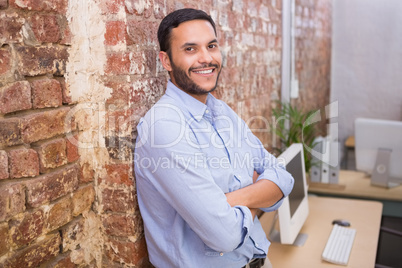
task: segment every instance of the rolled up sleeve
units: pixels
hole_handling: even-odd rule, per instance
[[[249,130],[249,137],[255,145],[253,149],[255,154],[261,160],[254,163],[254,167],[255,171],[259,174],[257,181],[264,179],[269,180],[276,184],[283,193],[283,198],[277,202],[271,207],[261,208],[260,209],[266,212],[274,211],[278,209],[282,203],[284,197],[288,196],[292,190],[294,185],[294,179],[290,173],[286,171],[285,167],[278,162],[275,156],[269,153],[263,146],[258,138],[256,137]]]

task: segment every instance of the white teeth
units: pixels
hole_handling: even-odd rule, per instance
[[[197,71],[196,72],[196,73],[203,74],[208,74],[213,72],[213,69],[209,69],[211,70]]]

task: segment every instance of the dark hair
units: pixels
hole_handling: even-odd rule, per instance
[[[174,11],[166,16],[161,22],[159,26],[157,35],[161,51],[166,51],[170,56],[170,43],[171,33],[172,29],[178,27],[182,23],[187,21],[196,20],[205,20],[210,22],[213,28],[216,36],[216,28],[215,24],[213,20],[207,13],[203,11],[190,8],[185,8]]]

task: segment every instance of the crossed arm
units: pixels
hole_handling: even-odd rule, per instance
[[[269,207],[273,205],[279,201],[283,197],[283,193],[277,185],[271,181],[265,179],[257,181],[258,173],[254,172],[253,180],[253,184],[235,191],[226,194],[227,202],[232,206],[240,205],[247,206],[250,210],[254,219],[259,207]]]

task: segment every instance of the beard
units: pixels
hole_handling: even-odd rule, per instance
[[[205,89],[194,83],[194,81],[189,78],[189,74],[186,73],[186,71],[177,66],[171,61],[172,73],[172,75],[178,87],[182,90],[189,94],[196,95],[202,95],[207,94],[214,91],[216,88],[218,84],[218,80],[221,72],[220,68],[216,80],[216,82],[212,89]],[[214,64],[209,64],[201,67],[201,68],[214,67],[217,71],[220,65]],[[190,68],[188,72],[189,73],[193,70],[198,68]]]

